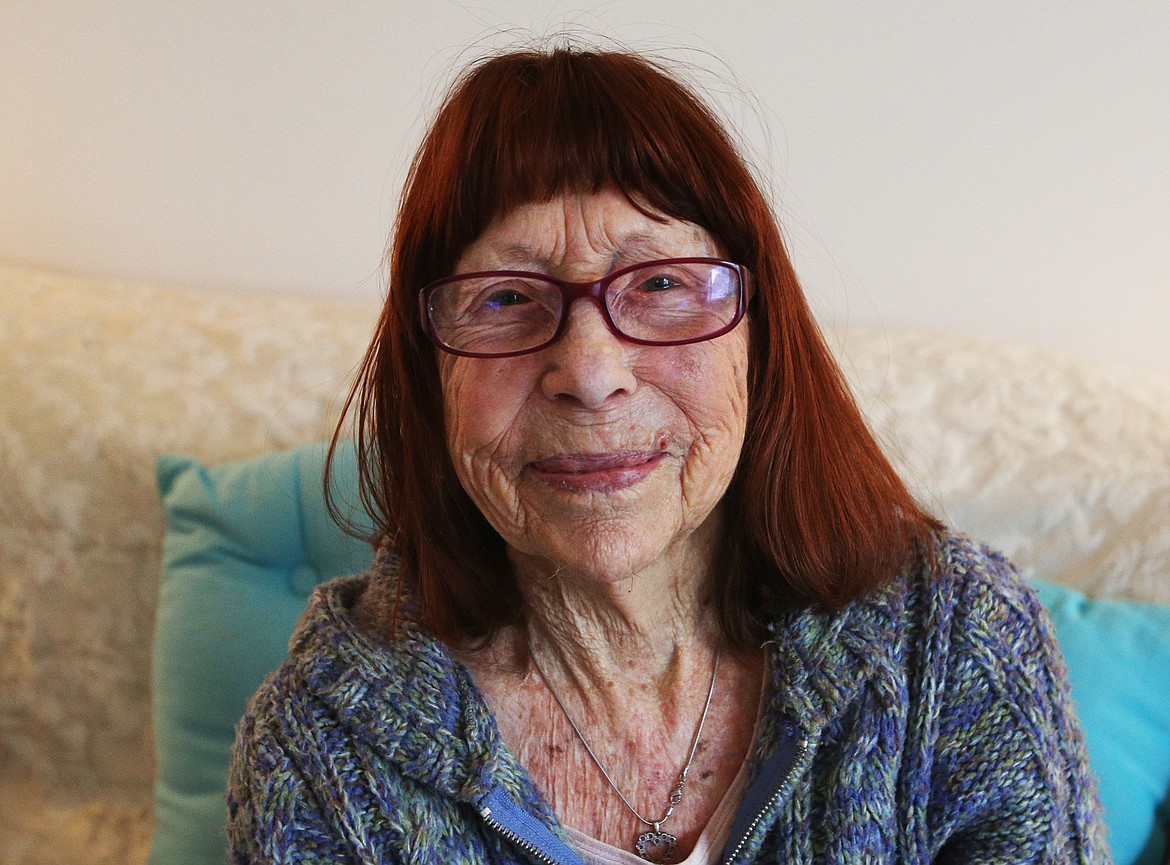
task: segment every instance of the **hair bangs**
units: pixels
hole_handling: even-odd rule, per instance
[[[630,62],[624,57],[563,49],[551,55],[521,54],[495,60],[473,71],[461,84],[448,120],[462,125],[457,136],[444,136],[449,147],[455,138],[455,152],[446,153],[451,171],[428,171],[416,181],[449,180],[453,185],[435,214],[434,233],[447,234],[444,261],[436,261],[431,279],[446,275],[459,255],[492,221],[526,203],[546,201],[565,193],[594,193],[611,186],[649,217],[667,216],[700,224],[719,224],[708,218],[716,202],[702,200],[711,190],[710,163],[727,161],[704,152],[702,145],[718,125],[697,98],[668,80],[647,78],[644,61]]]

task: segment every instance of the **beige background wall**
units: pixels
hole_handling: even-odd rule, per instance
[[[909,325],[1040,343],[1079,355],[1170,368],[1170,2],[1147,0],[1118,4],[1102,0],[925,2],[611,0],[605,4],[420,0],[313,2],[0,0],[0,259],[79,271],[234,290],[376,297],[381,256],[403,170],[434,97],[471,42],[492,45],[569,26],[612,34],[640,48],[661,48],[713,70],[715,87],[734,92],[738,78],[755,98],[725,100],[774,182],[801,275],[825,321]]]

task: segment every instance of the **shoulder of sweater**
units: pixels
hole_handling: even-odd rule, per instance
[[[937,546],[932,578],[919,584],[928,597],[924,608],[934,609],[929,628],[945,631],[952,665],[962,664],[982,671],[994,687],[1022,698],[1040,688],[1053,697],[1068,676],[1055,639],[1054,627],[1034,588],[1001,553],[960,535],[942,539]]]
[[[956,622],[961,624],[960,631],[975,636],[995,634],[1002,641],[1013,643],[1019,640],[1029,641],[1050,631],[1049,620],[1035,590],[1002,553],[963,536],[951,536],[941,540],[937,545],[930,591],[947,605]]]
[[[1015,635],[1032,633],[1050,627],[1035,590],[1026,582],[1012,563],[998,551],[960,534],[940,534],[930,551],[887,586],[857,600],[826,621],[838,620],[842,631],[863,634],[866,639],[884,642],[892,649],[897,640],[937,635],[941,628],[949,634],[992,631],[1009,640]]]
[[[313,754],[327,738],[359,761],[376,762],[386,771],[398,772],[454,798],[475,798],[495,777],[519,789],[521,773],[499,739],[494,720],[468,672],[441,644],[412,621],[408,610],[391,633],[375,635],[364,628],[355,613],[365,590],[383,575],[375,569],[318,586],[290,643],[290,658],[269,677],[253,699],[239,736],[267,741],[274,746]]]
[[[343,690],[345,679],[375,679],[386,672],[379,669],[386,657],[381,648],[362,631],[352,614],[371,578],[371,571],[356,575],[338,578],[319,585],[315,588],[301,617],[290,636],[288,657],[265,678],[248,703],[240,734],[259,736],[278,730],[288,732],[285,720],[294,712],[303,716],[321,696]],[[414,655],[420,654],[417,646]]]
[[[1003,554],[960,534],[940,534],[927,555],[884,588],[857,600],[839,614],[840,638],[859,643],[860,672],[871,682],[898,675],[895,671],[906,664],[932,679],[974,676],[985,677],[997,684],[1035,682],[1057,687],[1066,675],[1049,618],[1036,593]],[[813,631],[813,639],[822,644],[826,635]]]

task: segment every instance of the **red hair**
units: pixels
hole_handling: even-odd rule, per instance
[[[502,540],[463,491],[447,451],[436,353],[418,323],[417,293],[424,285],[451,272],[460,254],[497,217],[524,203],[547,200],[559,194],[616,188],[651,217],[656,212],[701,226],[711,234],[725,255],[753,272],[747,435],[736,474],[727,493],[729,520],[717,600],[724,634],[736,646],[759,639],[761,618],[797,603],[836,608],[888,581],[924,551],[939,525],[914,502],[869,431],[807,307],[770,205],[727,132],[701,99],[658,65],[635,54],[558,48],[549,52],[524,51],[488,58],[472,66],[449,92],[411,165],[393,236],[387,299],[345,409],[354,412],[362,500],[374,519],[376,541],[390,541],[397,548],[403,580],[415,596],[425,624],[438,636],[454,644],[483,638],[521,617],[521,604]]]

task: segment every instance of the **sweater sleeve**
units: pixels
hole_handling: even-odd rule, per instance
[[[229,860],[232,865],[272,865],[288,863],[349,863],[355,861],[340,846],[336,833],[331,831],[324,813],[287,746],[271,727],[250,710],[239,724],[230,769],[227,793]]]
[[[1085,742],[1072,706],[1066,668],[1050,620],[1034,592],[1000,556],[985,551],[956,591],[950,666],[940,715],[933,770],[932,822],[938,830],[937,862],[1020,863],[1110,863],[1095,782],[1088,766]]]

